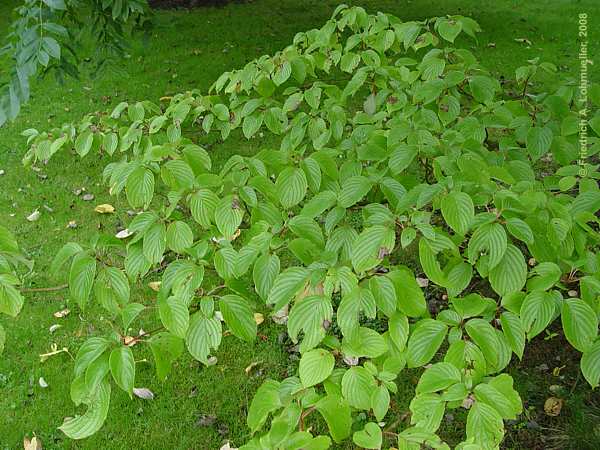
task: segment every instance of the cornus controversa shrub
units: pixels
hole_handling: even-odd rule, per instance
[[[287,332],[302,352],[296,377],[265,381],[249,406],[247,421],[252,438],[242,449],[324,449],[350,439],[360,448],[450,448],[436,432],[447,409],[468,408],[463,449],[498,449],[504,434],[504,420],[517,418],[523,405],[505,369],[514,355],[522,359],[526,343],[560,320],[566,339],[581,353],[581,372],[593,388],[600,381],[598,216],[600,205],[597,165],[592,165],[598,148],[599,116],[589,109],[582,123],[575,85],[565,83],[552,93],[531,94],[527,91],[536,72],[555,72],[554,65],[532,61],[517,70],[516,80],[502,84],[481,66],[470,51],[453,45],[460,34],[473,38],[480,27],[471,19],[459,15],[406,23],[390,15],[341,6],[322,28],[295,35],[293,44],[271,57],[264,56],[218,78],[207,95],[196,91],[175,95],[166,108],[148,101],[119,104],[111,114],[92,114],[48,133],[26,130],[30,147],[25,162],[45,161],[61,149],[73,149],[81,157],[97,152],[112,158],[102,173],[112,195],[122,195],[138,213],[119,236],[97,236],[88,244],[67,243],[51,265],[55,274],[68,264],[70,296],[82,309],[95,300],[114,317],[116,333],[88,338],[76,356],[71,393],[75,405],[87,404],[87,413],[65,421],[60,430],[77,440],[98,432],[107,416],[113,387],[132,393],[136,369],[134,353],[143,345],[151,346],[159,379],[166,379],[173,362],[186,351],[205,365],[219,346],[225,328],[242,340],[254,341],[257,329],[253,314],[259,306],[287,319]],[[211,155],[193,139],[200,133],[219,133],[225,142],[233,131],[249,139],[271,134],[270,146],[251,156],[233,155],[218,171],[212,168]],[[130,301],[130,285],[142,279],[152,270],[163,274],[156,301],[161,330],[127,339],[128,330],[147,306]],[[423,368],[410,407],[410,425],[381,429],[405,368]],[[580,161],[579,128],[588,125],[587,161]],[[443,293],[448,299],[429,309],[425,292]],[[590,87],[590,99],[599,104],[598,87]],[[425,291],[416,274],[430,281]]]
[[[24,299],[18,287],[22,282],[22,275],[17,269],[28,268],[31,270],[33,266],[32,262],[26,259],[21,251],[15,238],[9,230],[0,225],[0,316],[5,315],[11,317],[16,317],[22,309],[24,303]],[[0,355],[2,354],[6,341],[6,332],[0,321]]]

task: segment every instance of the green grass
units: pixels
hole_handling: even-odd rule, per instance
[[[131,58],[122,63],[123,74],[92,80],[84,67],[83,79],[59,86],[51,78],[34,83],[32,99],[15,122],[0,129],[0,169],[6,172],[0,179],[0,222],[16,233],[25,250],[37,264],[28,282],[32,287],[55,286],[65,281],[48,277],[48,265],[58,249],[68,241],[84,242],[100,228],[109,233],[127,219],[125,200],[110,198],[100,180],[105,161],[90,157],[83,161],[67,153],[53,159],[49,166],[38,166],[39,172],[24,169],[20,162],[26,147],[20,132],[29,127],[44,129],[80,118],[85,113],[107,109],[123,100],[153,99],[194,88],[205,89],[224,71],[243,66],[249,60],[285,47],[297,32],[320,26],[330,15],[338,2],[330,0],[258,0],[247,3],[236,3],[222,9],[210,8],[193,11],[156,12],[154,32],[148,42],[134,42]],[[248,435],[245,425],[245,410],[256,389],[266,376],[282,377],[295,370],[295,362],[278,342],[281,327],[264,324],[258,329],[265,337],[251,346],[227,336],[217,354],[218,364],[207,369],[188,358],[182,358],[165,384],[155,380],[152,363],[139,363],[136,385],[148,387],[157,395],[153,401],[129,400],[123,392],[114,390],[109,418],[101,432],[84,442],[68,442],[57,429],[64,417],[77,412],[68,396],[72,363],[68,354],[61,354],[41,363],[38,355],[49,351],[53,343],[74,353],[85,338],[109,327],[100,310],[92,310],[82,318],[75,309],[67,318],[55,319],[52,314],[66,306],[66,292],[28,294],[26,306],[17,320],[0,319],[8,332],[7,348],[0,360],[0,449],[20,448],[23,436],[37,434],[47,448],[123,449],[138,448],[215,449],[228,439],[239,446]],[[498,75],[510,77],[516,67],[537,56],[558,65],[563,77],[577,77],[576,25],[578,12],[587,12],[590,19],[590,55],[598,54],[600,8],[595,0],[512,1],[508,0],[432,0],[418,1],[368,0],[357,2],[372,12],[379,10],[392,13],[405,20],[448,14],[470,15],[484,28],[477,42],[462,41],[484,64]],[[600,402],[580,379],[561,416],[543,423],[553,430],[535,430],[522,434],[527,418],[514,425],[506,445],[510,448],[554,448],[592,449],[600,447],[600,432],[597,428]],[[569,391],[578,373],[575,365],[564,370],[564,379],[540,373],[527,366],[527,356],[517,386],[539,422],[550,384],[563,384]],[[233,137],[225,145],[214,146],[212,158],[219,165],[233,152],[255,152],[258,144]],[[394,411],[398,416],[407,410],[414,377],[404,373],[400,391],[394,402]],[[461,417],[458,413],[453,421],[445,422],[444,429],[455,440],[462,431]],[[92,212],[98,203],[114,203],[118,214],[108,218]],[[0,6],[0,35],[6,34],[12,2]],[[137,301],[153,304],[151,290],[141,284],[132,292]],[[97,196],[93,202],[85,202],[71,192],[82,187]],[[217,415],[216,426],[199,427],[196,421],[202,415]],[[530,439],[532,434],[537,445],[546,433],[557,438],[544,447],[535,447]],[[253,362],[260,362],[258,375],[248,377],[243,369]],[[42,214],[38,222],[28,222],[25,217],[38,208]],[[156,321],[153,312],[142,319],[150,328]],[[514,39],[527,37],[533,44],[530,48]],[[47,330],[54,323],[63,325],[53,335]],[[42,376],[50,386],[43,390],[37,383]],[[72,219],[79,225],[76,229],[65,228]]]

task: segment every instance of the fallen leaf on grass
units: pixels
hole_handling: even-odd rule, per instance
[[[282,325],[287,323],[289,309],[287,305],[275,313],[272,317],[274,323]]]
[[[40,439],[34,436],[31,440],[27,437],[24,438],[23,443],[24,450],[42,450],[42,444]]]
[[[49,358],[53,356],[57,355],[61,353],[66,353],[70,355],[72,357],[69,352],[68,348],[64,347],[63,348],[59,350],[57,346],[54,342],[51,346],[51,351],[47,353],[39,355],[40,359],[40,362],[44,362]]]
[[[40,377],[38,381],[39,386],[42,388],[47,388],[48,386],[48,384],[43,377]]]
[[[52,315],[56,318],[63,318],[69,315],[70,313],[70,309],[66,308],[64,309],[56,312]]]
[[[135,345],[137,342],[137,338],[130,336],[125,336],[123,339],[124,346],[125,345],[131,347]]]
[[[257,325],[259,325],[263,323],[264,322],[264,318],[263,314],[259,313],[254,313],[254,319]]]
[[[133,390],[133,394],[142,399],[147,400],[152,400],[154,399],[154,395],[152,391],[147,388],[134,388]]]
[[[107,204],[100,204],[95,207],[94,211],[100,214],[109,214],[114,213],[115,209],[113,205]]]
[[[160,290],[161,285],[161,281],[153,281],[148,283],[148,287],[154,291],[157,292]]]
[[[562,407],[564,403],[564,400],[556,397],[549,397],[544,404],[544,409],[545,413],[549,416],[555,417],[559,415],[561,411]]]
[[[61,328],[61,325],[57,324],[54,324],[49,327],[49,331],[51,334],[55,332],[57,329]]]
[[[41,214],[37,209],[31,213],[26,219],[31,222],[37,221],[40,218]]]
[[[227,442],[219,449],[222,450],[237,450],[239,449],[235,447],[231,447],[230,443],[228,442]]]
[[[91,201],[95,198],[93,194],[89,193],[87,194],[86,194],[81,198],[85,201]]]
[[[514,40],[517,42],[527,44],[525,45],[531,46],[532,44],[532,43],[529,39],[525,38],[515,38]]]
[[[130,237],[133,233],[131,232],[127,229],[123,229],[116,234],[115,237],[119,239],[124,239]]]
[[[77,228],[78,224],[73,220],[72,220],[68,222],[65,228],[69,228],[72,229]]]
[[[259,362],[254,362],[245,368],[245,372],[247,376],[250,376],[253,371],[261,364],[262,364],[262,361],[257,361]]]

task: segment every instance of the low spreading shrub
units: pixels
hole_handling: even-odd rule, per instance
[[[77,353],[70,395],[76,405],[88,405],[86,414],[65,421],[60,429],[72,439],[86,438],[99,430],[107,416],[113,386],[132,394],[136,370],[134,353],[144,344],[152,349],[158,378],[167,379],[173,363],[186,351],[203,364],[210,363],[226,329],[244,341],[256,339],[255,310],[267,308],[281,321],[287,318],[287,332],[301,352],[297,376],[264,382],[249,406],[247,422],[253,437],[242,449],[324,449],[350,438],[359,447],[374,449],[390,444],[400,449],[449,448],[436,433],[447,409],[468,408],[465,437],[457,449],[498,449],[504,434],[504,420],[515,419],[523,405],[505,369],[514,355],[522,359],[526,343],[560,319],[566,339],[582,354],[581,370],[592,388],[600,381],[598,216],[600,196],[596,158],[600,118],[578,100],[576,85],[567,82],[548,93],[530,93],[532,80],[542,72],[556,73],[554,65],[533,60],[518,69],[514,80],[498,82],[467,49],[454,46],[455,39],[474,38],[480,27],[471,18],[455,16],[408,22],[386,14],[369,15],[363,8],[340,6],[323,28],[297,34],[291,46],[219,77],[208,95],[195,91],[175,95],[165,107],[148,101],[120,104],[109,114],[94,113],[50,132],[25,131],[30,147],[24,162],[48,161],[60,149],[111,157],[102,174],[112,195],[123,195],[138,213],[117,237],[98,235],[88,243],[66,243],[51,267],[56,275],[68,264],[70,297],[84,310],[93,297],[114,319],[114,333],[88,338]],[[131,301],[130,286],[152,271],[163,274],[156,300],[161,329],[130,338],[129,328],[148,307]],[[263,143],[263,149],[252,156],[234,155],[218,170],[198,139],[199,131],[226,139],[234,132]],[[381,429],[404,368],[423,368],[410,407],[410,427]],[[588,90],[597,107],[600,97],[597,85]],[[425,298],[437,292],[441,301]],[[579,144],[585,129],[588,141]]]

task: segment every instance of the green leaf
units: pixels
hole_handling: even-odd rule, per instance
[[[221,322],[215,318],[207,318],[201,313],[197,313],[192,316],[186,338],[186,345],[188,350],[193,357],[204,364],[208,364],[208,360],[211,350],[215,350],[219,347],[222,337],[222,331]]]
[[[388,163],[390,169],[394,175],[396,175],[402,172],[407,168],[408,168],[416,156],[418,152],[418,145],[412,145],[401,143],[391,152]]]
[[[331,436],[335,442],[339,443],[351,435],[352,420],[350,407],[345,399],[338,395],[329,394],[317,402],[315,406],[326,422]]]
[[[123,328],[126,332],[128,330],[131,323],[138,317],[140,313],[146,309],[145,305],[138,303],[129,303],[123,308],[121,312],[121,316],[123,321]]]
[[[526,335],[525,334],[525,329],[519,316],[509,311],[502,312],[500,319],[503,332],[511,348],[518,357],[522,359],[524,351]]]
[[[156,264],[161,262],[166,246],[166,234],[165,225],[162,223],[155,223],[145,232],[143,240],[143,253],[146,259],[152,264]]]
[[[93,143],[94,135],[90,130],[87,130],[82,133],[78,135],[75,141],[75,150],[80,157],[83,157],[88,154],[91,149]]]
[[[256,291],[262,299],[266,300],[280,270],[280,261],[277,255],[265,254],[258,258],[254,264],[253,273],[253,279]]]
[[[90,364],[103,354],[109,345],[109,341],[104,338],[98,337],[94,337],[86,340],[79,350],[76,356],[74,371],[75,377],[82,375]]]
[[[382,442],[382,431],[376,423],[370,422],[365,425],[363,430],[358,431],[353,434],[353,442],[357,445],[362,448],[369,449],[380,449]]]
[[[82,247],[78,244],[73,242],[69,242],[62,247],[56,254],[50,266],[50,273],[52,277],[57,277],[66,262],[72,257],[78,253],[83,251]]]
[[[460,33],[462,29],[462,22],[451,19],[441,18],[436,22],[437,30],[441,37],[446,40],[453,43],[455,39]]]
[[[474,218],[474,206],[471,198],[467,193],[453,191],[441,200],[441,210],[445,221],[458,235],[465,235],[468,231]]]
[[[122,346],[113,350],[110,355],[109,363],[112,376],[118,386],[129,394],[130,398],[132,398],[135,379],[135,360],[131,348],[126,346]]]
[[[279,310],[293,299],[305,285],[308,280],[310,273],[308,270],[302,267],[290,267],[277,276],[270,291],[267,299],[267,303],[273,305],[275,312]]]
[[[154,196],[155,180],[153,172],[145,167],[138,167],[127,177],[126,190],[127,199],[130,205],[135,208],[139,207],[148,208]]]
[[[308,182],[305,173],[301,169],[289,167],[280,172],[275,184],[276,191],[281,205],[286,209],[289,209],[302,201],[306,195],[308,187]]]
[[[243,219],[244,211],[241,207],[239,202],[235,196],[227,196],[220,200],[216,206],[214,212],[215,223],[218,229],[226,239],[232,239],[240,225]]]
[[[270,413],[279,409],[283,406],[280,401],[279,393],[280,383],[273,380],[266,380],[259,388],[253,398],[248,410],[247,421],[248,426],[253,433],[260,429],[266,421]]]
[[[180,357],[184,349],[184,341],[180,338],[170,333],[164,332],[151,337],[150,347],[154,357],[158,379],[164,381],[170,373],[172,364],[176,359]]]
[[[521,307],[520,312],[521,320],[530,340],[544,330],[553,319],[556,308],[556,303],[551,293],[540,291],[533,291],[526,296]]]
[[[501,416],[496,409],[482,402],[475,402],[469,411],[467,418],[466,433],[468,439],[473,439],[474,443],[479,445],[483,448],[497,448],[500,444],[504,435],[504,424]]]
[[[473,76],[469,81],[469,86],[474,99],[482,103],[486,103],[492,101],[494,97],[496,89],[496,82],[492,78],[484,76]]]
[[[499,363],[498,354],[498,349],[500,345],[496,334],[496,330],[492,327],[488,321],[476,318],[468,321],[465,327],[465,329],[469,336],[481,350],[486,360],[490,363],[492,367],[496,367]]]
[[[6,333],[4,328],[0,323],[0,356],[3,352],[5,347],[6,341]]]
[[[169,224],[166,233],[166,246],[177,253],[183,253],[193,245],[193,233],[190,227],[184,222],[180,221],[176,221]]]
[[[600,340],[597,340],[592,346],[583,353],[580,364],[582,372],[585,378],[591,386],[593,388],[599,387],[600,381]]]
[[[411,414],[411,418],[410,423],[417,427],[432,431],[438,430],[444,415],[445,409],[445,403],[439,394],[429,394],[423,394],[415,396],[411,401],[409,406]]]
[[[507,229],[511,235],[527,244],[533,244],[534,240],[533,232],[528,224],[522,220],[517,218],[511,218],[506,220]]]
[[[424,371],[419,380],[416,390],[416,394],[433,393],[445,389],[461,381],[461,374],[457,368],[453,364],[446,362],[441,362],[432,365]]]
[[[178,297],[172,296],[165,299],[161,298],[158,302],[159,315],[162,323],[168,331],[181,338],[185,338],[189,327],[189,313],[187,304],[181,299]]]
[[[100,304],[110,312],[117,313],[119,309],[129,302],[130,294],[130,288],[128,280],[125,274],[121,270],[114,267],[105,267],[99,273],[94,285],[94,291],[96,298]]]
[[[284,61],[276,67],[274,75],[272,77],[273,82],[278,86],[279,86],[286,82],[289,78],[292,72],[292,68],[289,61]]]
[[[217,118],[221,121],[228,122],[230,118],[230,114],[229,110],[227,106],[223,104],[217,104],[213,106],[213,112]]]
[[[388,389],[383,385],[379,385],[373,392],[371,396],[371,407],[375,416],[378,421],[382,421],[387,413],[389,409],[390,401],[390,397]]]
[[[401,352],[405,347],[408,340],[409,332],[409,327],[408,318],[399,312],[395,312],[389,319],[388,324],[388,331],[391,339]]]
[[[396,296],[398,309],[409,317],[419,317],[425,315],[427,308],[424,294],[421,288],[418,284],[414,275],[410,269],[403,267],[390,272],[385,276],[392,281]]]
[[[531,127],[527,133],[526,142],[527,149],[533,160],[536,161],[548,152],[552,144],[553,136],[552,130],[548,127]]]
[[[487,383],[476,385],[474,392],[476,401],[486,404],[494,409],[501,415],[503,419],[509,420],[514,420],[522,411],[522,403],[519,394],[513,389],[513,379],[507,374],[502,374],[491,379]]]
[[[500,263],[507,249],[507,237],[503,226],[497,223],[490,223],[478,227],[470,238],[468,246],[468,257],[471,264],[475,263],[482,252],[486,252],[488,256],[488,267],[490,270]]]
[[[302,355],[299,366],[299,373],[300,379],[304,387],[306,388],[317,385],[322,382],[330,376],[333,370],[335,364],[335,360],[332,354],[326,350],[322,349],[313,349]]]
[[[527,266],[523,255],[517,247],[509,244],[506,248],[504,255],[498,264],[489,271],[489,280],[492,287],[499,295],[504,296],[521,290],[525,285],[527,278]]]
[[[416,324],[408,342],[407,353],[407,363],[409,368],[422,366],[426,364],[432,359],[444,340],[447,330],[447,326],[442,322],[432,319],[423,319]]]
[[[84,253],[79,253],[74,258],[71,267],[69,277],[69,286],[71,299],[72,298],[83,310],[88,300],[93,287],[94,280],[96,273],[96,260],[95,258]]]
[[[372,374],[366,368],[357,366],[358,367],[352,367],[343,374],[341,387],[343,396],[347,400],[349,405],[355,408],[369,411],[371,408],[371,397],[372,393],[377,386]]]
[[[373,268],[386,256],[390,254],[394,247],[395,243],[395,234],[393,230],[381,225],[374,225],[364,230],[354,242],[352,249],[352,265],[357,273],[363,272]]]
[[[368,178],[361,176],[353,176],[344,181],[342,185],[342,188],[338,196],[338,205],[344,208],[348,208],[359,202],[371,189],[372,185]]]
[[[584,352],[592,346],[598,335],[598,315],[585,301],[575,298],[570,298],[562,301],[562,309],[561,318],[564,332],[567,339],[577,350]]]
[[[234,335],[248,342],[252,342],[256,338],[257,325],[252,311],[247,300],[237,295],[227,295],[220,298],[219,304],[221,312],[226,323],[230,328]]]
[[[95,392],[91,394],[89,398],[86,402],[88,409],[83,416],[77,416],[67,419],[59,429],[71,439],[84,439],[96,433],[101,428],[107,417],[110,401],[111,387],[109,382],[106,380],[99,384]]]
[[[215,215],[215,210],[219,201],[218,197],[211,191],[207,189],[200,189],[190,197],[190,211],[194,220],[205,228],[209,228]]]

